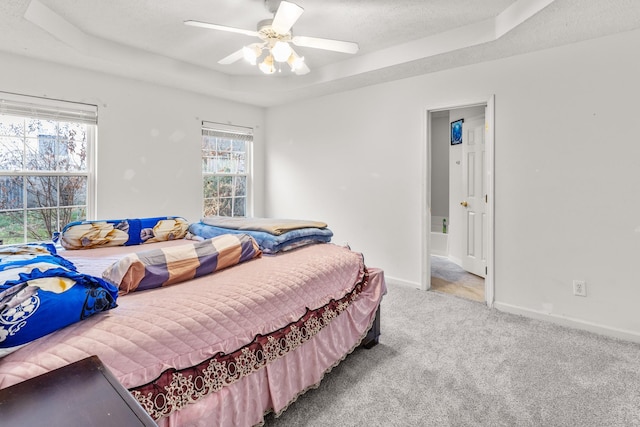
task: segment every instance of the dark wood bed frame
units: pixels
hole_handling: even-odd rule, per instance
[[[374,320],[372,326],[363,340],[361,346],[367,349],[369,349],[373,347],[379,343],[380,329],[380,306],[378,306]]]
[[[74,425],[82,425],[96,427],[128,426],[147,427],[158,426],[155,422],[103,364],[96,355],[86,358],[6,388],[0,390],[1,425],[26,426],[45,425],[49,427],[64,427]]]

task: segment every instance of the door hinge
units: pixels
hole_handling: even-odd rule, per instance
[[[489,274],[488,273],[488,267],[485,267],[485,275]]]
[[[488,203],[488,196],[489,195],[485,194],[485,203]]]

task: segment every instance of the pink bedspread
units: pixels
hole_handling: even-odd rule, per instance
[[[89,356],[96,354],[126,388],[134,390],[153,381],[166,371],[188,369],[209,360],[218,360],[223,355],[240,354],[259,338],[268,345],[267,338],[276,332],[290,333],[293,325],[310,326],[298,323],[311,311],[324,307],[326,324],[314,332],[314,339],[304,340],[281,355],[215,390],[197,398],[199,405],[176,402],[165,410],[160,425],[253,425],[261,422],[264,411],[271,409],[277,412],[285,408],[301,392],[320,381],[325,372],[342,359],[361,339],[372,322],[376,308],[385,290],[383,273],[376,270],[368,277],[361,255],[333,244],[320,244],[297,249],[286,254],[256,259],[213,274],[169,287],[133,293],[119,298],[117,308],[90,318],[34,342],[0,360],[0,389]],[[81,251],[66,251],[61,254],[72,260],[84,272],[97,275],[109,264],[125,254],[135,251],[136,247],[116,247]],[[203,385],[198,383],[181,383],[179,379],[189,377],[188,372],[179,373],[177,384],[185,389],[172,390],[179,395],[187,395]],[[167,246],[181,243],[176,241],[156,244]],[[242,367],[237,358],[231,360],[235,367]],[[137,398],[145,406],[144,393]]]

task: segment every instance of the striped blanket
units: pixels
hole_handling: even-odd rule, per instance
[[[182,245],[132,253],[114,263],[103,272],[103,278],[114,285],[118,286],[120,295],[135,291],[151,289],[174,284],[217,271],[249,260],[261,256],[261,251],[253,238],[245,234],[239,234],[235,235],[227,234],[203,241],[189,242]]]

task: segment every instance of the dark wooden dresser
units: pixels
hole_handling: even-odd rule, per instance
[[[21,426],[68,427],[72,426],[101,427],[157,426],[154,421],[102,363],[96,355],[87,358],[7,388],[0,390],[0,426]]]

